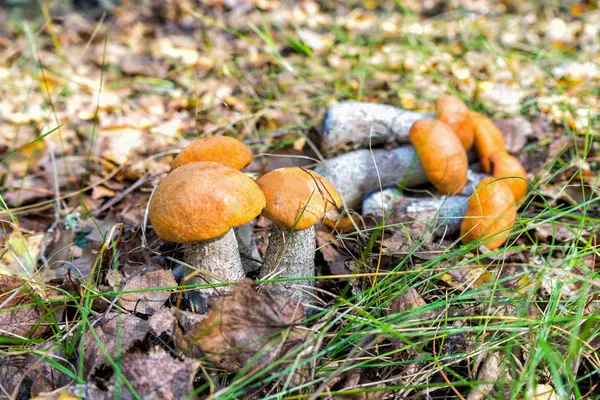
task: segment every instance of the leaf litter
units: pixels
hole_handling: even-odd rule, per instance
[[[557,8],[519,1],[428,2],[406,1],[400,8],[391,2],[349,2],[333,7],[325,2],[220,1],[206,2],[179,0],[157,5],[127,1],[107,12],[102,22],[75,9],[49,9],[53,20],[30,37],[4,8],[0,12],[0,159],[20,150],[2,164],[0,337],[76,345],[83,334],[86,384],[70,382],[53,364],[38,363],[57,377],[46,380],[26,370],[40,360],[3,344],[2,390],[47,398],[131,396],[131,387],[142,397],[178,398],[197,389],[204,394],[235,386],[235,373],[268,369],[273,376],[289,375],[293,387],[306,381],[310,392],[331,374],[330,364],[346,367],[328,389],[336,391],[366,390],[351,396],[369,399],[393,390],[395,395],[450,396],[502,396],[496,346],[506,346],[500,332],[523,329],[521,325],[555,310],[580,322],[581,352],[573,359],[576,377],[597,369],[587,346],[598,349],[598,337],[592,316],[597,310],[597,200],[598,150],[596,137],[598,109],[598,42],[599,10],[589,1]],[[256,154],[269,153],[279,157],[256,157],[250,171],[258,174],[285,166],[312,166],[313,161],[296,156],[318,157],[311,146],[328,106],[347,99],[371,101],[432,113],[435,97],[449,90],[458,92],[473,109],[490,115],[503,133],[509,151],[522,161],[536,190],[521,208],[521,224],[515,231],[511,248],[500,253],[473,250],[458,254],[451,232],[435,238],[429,232],[438,222],[435,213],[393,215],[382,230],[378,221],[360,220],[359,231],[318,227],[318,275],[342,277],[316,281],[327,309],[305,324],[305,312],[244,282],[215,304],[208,317],[192,313],[176,287],[178,279],[171,271],[182,250],[157,238],[145,221],[145,208],[153,188],[168,170],[172,155],[199,135],[231,134],[250,142]],[[558,398],[561,382],[542,362],[532,385],[520,393],[530,398]],[[256,373],[246,394],[259,396],[287,386],[285,378],[267,382],[267,374]],[[577,347],[560,335],[567,325],[553,324],[544,341],[566,352]],[[515,334],[515,365],[526,365],[532,355],[529,341]],[[388,333],[410,334],[411,324],[419,324],[419,347],[406,349]],[[77,375],[77,353],[62,354],[50,346],[68,372]],[[267,225],[258,223],[257,244],[264,254]],[[393,292],[387,307],[373,293]],[[81,318],[85,301],[90,303],[87,329]],[[465,381],[490,383],[466,388],[452,385]],[[59,124],[61,128],[41,140],[30,143]],[[582,378],[582,391],[598,389]],[[38,342],[20,344],[41,353]],[[440,389],[426,389],[427,382],[435,382]],[[488,356],[474,355],[482,345]],[[380,337],[369,345],[374,330]],[[468,365],[477,357],[478,370]],[[461,321],[446,321],[448,315]]]

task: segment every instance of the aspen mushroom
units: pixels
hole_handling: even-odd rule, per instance
[[[461,234],[463,243],[468,243],[480,240],[489,249],[494,249],[499,247],[506,241],[515,222],[517,210],[514,197],[509,186],[501,180],[493,178],[485,178],[478,186],[476,191],[469,200],[466,213],[461,224]]]
[[[461,192],[467,181],[468,160],[466,152],[459,138],[447,125],[440,121],[432,119],[420,119],[410,128],[409,135],[411,142],[416,150],[422,165],[429,180],[441,194],[457,194]]]
[[[196,140],[184,148],[174,159],[171,164],[171,171],[191,162],[204,161],[216,162],[239,170],[251,163],[253,157],[251,149],[243,142],[232,137],[222,136],[213,136]]]
[[[341,207],[341,200],[337,191],[329,181],[317,173],[299,168],[281,168],[270,172],[259,178],[256,182],[266,197],[266,206],[261,214],[274,222],[269,233],[269,242],[264,259],[264,265],[259,279],[300,278],[308,278],[315,275],[314,259],[316,248],[314,225],[329,211]],[[298,297],[304,300],[309,300],[309,296],[303,293],[301,288],[295,289],[294,286],[314,286],[314,281],[309,279],[272,283],[267,286],[271,292],[288,297]]]
[[[436,99],[436,110],[437,118],[450,127],[459,138],[462,144],[464,149],[468,151],[472,147],[474,139],[474,125],[470,110],[458,97],[450,95],[442,95]]]
[[[175,158],[171,164],[171,171],[191,162],[202,161],[212,161],[237,169],[242,169],[252,162],[253,155],[251,149],[243,142],[235,138],[223,136],[215,136],[196,140],[184,148]],[[247,224],[234,227],[234,232],[238,245],[238,249],[242,258],[242,264],[246,273],[259,270],[262,264],[262,259],[256,244],[254,234],[254,225],[252,221]]]
[[[505,152],[496,152],[489,157],[494,178],[507,178],[503,180],[510,188],[517,203],[518,203],[524,198],[527,188],[526,172],[523,166],[516,158]]]
[[[232,228],[249,222],[259,215],[265,205],[265,198],[261,190],[252,179],[236,169],[214,162],[193,162],[179,167],[166,176],[156,189],[149,206],[149,217],[155,231],[162,239],[177,243],[184,243],[186,247],[184,261],[191,266],[207,271],[215,276],[202,279],[196,277],[191,280],[191,284],[204,282],[219,283],[215,275],[229,282],[236,282],[245,278],[235,237]],[[209,296],[199,291],[190,297],[195,305],[205,306]],[[194,272],[186,269],[187,274]]]
[[[491,120],[485,116],[479,113],[472,113],[473,123],[474,121],[475,145],[479,156],[480,162],[483,172],[488,173],[491,171],[489,157],[493,154],[497,152],[505,151],[505,144],[503,136],[501,132]]]

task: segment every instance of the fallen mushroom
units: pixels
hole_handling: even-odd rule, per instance
[[[194,141],[183,149],[173,160],[171,164],[171,171],[191,162],[204,161],[216,162],[230,167],[236,169],[241,169],[251,163],[253,157],[251,149],[241,141],[232,137],[222,136],[211,136]]]
[[[450,95],[444,95],[437,98],[436,103],[436,109],[437,119],[443,122],[451,128],[459,138],[465,150],[468,150],[472,147],[474,139],[474,125],[470,110],[458,97]]]
[[[269,241],[264,259],[264,265],[259,279],[302,278],[309,278],[315,275],[315,265],[314,261],[316,246],[314,225],[329,211],[341,207],[341,201],[336,188],[318,173],[298,168],[282,168],[270,172],[259,178],[256,182],[265,195],[267,205],[261,214],[273,221],[269,234]],[[297,297],[308,302],[311,296],[300,288],[314,286],[314,281],[310,279],[293,280],[295,281],[272,283],[266,285],[271,292],[288,298]]]
[[[478,185],[476,193],[470,199],[461,226],[460,232],[462,237],[462,241],[466,244],[475,241],[480,241],[489,249],[494,249],[499,247],[506,241],[515,222],[517,210],[514,197],[510,188],[503,180],[498,180],[494,178],[486,178]]]
[[[265,198],[261,190],[252,179],[236,169],[213,162],[194,162],[182,166],[171,172],[158,186],[149,204],[149,218],[158,236],[168,241],[186,244],[184,261],[189,265],[208,272],[211,276],[202,275],[204,279],[192,278],[190,284],[203,282],[218,283],[220,278],[228,282],[237,282],[245,277],[235,236],[231,228],[250,222],[259,215],[265,205]],[[200,289],[191,297],[195,305],[206,306],[207,294]],[[186,268],[187,274],[194,272]]]
[[[503,136],[501,132],[489,118],[479,113],[472,113],[473,123],[474,121],[475,144],[479,157],[480,162],[483,172],[488,173],[491,171],[489,159],[490,155],[499,152],[505,151],[505,145]]]
[[[441,194],[450,195],[460,193],[467,182],[468,158],[461,142],[457,135],[443,122],[432,119],[421,119],[413,124],[410,130],[409,135],[411,142],[415,148],[427,176],[429,180]]]
[[[423,167],[413,146],[402,146],[391,150],[373,150],[363,149],[349,152],[325,161],[324,165],[317,167],[315,171],[333,183],[348,208],[359,208],[365,194],[386,187],[397,186],[402,183],[408,187],[419,185],[428,181]]]
[[[407,197],[404,196],[395,198],[394,202],[386,208],[386,215],[385,224],[390,225],[408,222],[417,219],[432,218],[430,227],[435,228],[434,236],[441,236],[447,234],[453,235],[459,232],[463,217],[467,209],[467,205],[469,200],[468,196],[442,196],[441,198],[419,197]],[[368,197],[363,204],[363,215],[366,219],[372,217],[379,221],[384,214],[381,206],[381,202],[374,201],[372,197]]]
[[[237,169],[242,169],[252,162],[253,155],[251,149],[244,143],[236,138],[224,136],[213,136],[196,140],[184,148],[175,158],[171,164],[171,171],[191,162],[204,161],[209,161],[216,162]],[[253,227],[251,223],[234,227],[234,233],[238,244],[238,248],[241,256],[242,264],[246,273],[257,271],[262,266],[262,258],[259,252],[254,238]]]
[[[324,155],[331,156],[342,151],[367,147],[371,145],[396,144],[408,143],[408,132],[413,123],[422,118],[431,117],[431,115],[402,109],[387,105],[363,102],[342,102],[330,107],[324,119],[322,133],[320,139],[320,147]]]
[[[522,164],[517,159],[506,152],[502,151],[490,155],[489,159],[493,173],[494,178],[507,178],[503,180],[510,188],[515,198],[515,202],[519,203],[523,199],[527,190],[527,183],[526,172]]]

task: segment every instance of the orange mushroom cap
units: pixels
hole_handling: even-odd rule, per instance
[[[513,156],[505,152],[497,152],[492,154],[489,158],[494,178],[508,178],[503,180],[510,188],[514,196],[516,202],[519,203],[524,198],[527,188],[526,172],[522,164]]]
[[[262,214],[287,230],[295,229],[300,230],[309,228],[316,224],[328,211],[339,208],[342,204],[340,196],[332,183],[316,172],[297,168],[282,168],[271,171],[259,178],[256,182],[263,192],[266,199],[266,206]]]
[[[491,120],[485,116],[479,113],[472,113],[472,118],[474,122],[475,143],[479,156],[480,162],[483,172],[488,173],[491,171],[489,159],[490,155],[498,152],[505,151],[505,145],[504,138],[501,132]]]
[[[214,162],[194,162],[182,166],[168,174],[155,191],[149,206],[149,217],[158,236],[169,241],[179,243],[195,242],[219,237],[234,227],[251,221],[260,214],[265,205],[265,198],[261,190],[252,179],[236,169]]]
[[[457,194],[461,192],[467,181],[468,163],[466,152],[457,136],[447,125],[440,121],[432,119],[421,119],[412,125],[409,132],[409,138],[415,148],[427,176],[429,180],[441,194]]]
[[[201,161],[210,161],[222,164],[238,170],[243,168],[251,162],[253,157],[251,149],[241,141],[232,137],[222,136],[213,136],[196,140],[191,143],[182,150],[174,159],[171,164],[171,171],[189,163]]]
[[[342,214],[336,210],[332,210],[327,213],[323,218],[323,223],[332,230],[342,233],[350,232],[354,230],[362,225],[362,220],[358,214],[353,213],[349,215]]]
[[[464,149],[468,150],[472,147],[474,139],[474,126],[470,110],[458,97],[450,95],[442,95],[436,99],[436,108],[437,118],[451,128],[459,138]]]
[[[497,180],[494,178],[486,178],[478,184],[475,194],[470,198],[464,218],[461,224],[461,234],[463,243],[469,243],[474,241],[481,240],[488,249],[494,249],[499,247],[506,241],[515,222],[517,210],[513,194],[509,186],[501,180]]]

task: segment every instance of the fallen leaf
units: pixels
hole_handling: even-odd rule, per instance
[[[527,398],[533,400],[559,400],[559,397],[552,386],[547,384],[535,384],[534,389],[529,391]]]
[[[178,286],[171,270],[156,270],[133,276],[126,280],[121,289],[113,286],[114,290],[131,291],[140,291],[132,293],[126,293],[119,295],[119,301],[122,306],[129,311],[145,314],[152,314],[158,309],[162,307],[171,294],[171,290],[156,290],[145,291],[143,290]],[[109,270],[109,276],[113,272]]]
[[[18,229],[14,229],[11,233],[5,246],[5,250],[0,260],[0,274],[5,275],[11,275],[28,277],[32,276],[39,257],[42,244],[44,237],[44,233],[38,233],[30,235],[24,235]]]
[[[46,331],[47,327],[43,319],[43,314],[38,308],[32,295],[36,295],[30,285],[14,276],[0,275],[0,336],[19,337],[17,338],[28,337],[35,338],[39,337]]]
[[[484,382],[479,384],[474,388],[472,389],[467,398],[467,400],[481,400],[487,397],[494,387],[500,375],[501,370],[500,367],[500,363],[502,359],[500,353],[495,352],[491,352],[486,357],[479,370],[477,377],[477,381]]]
[[[150,317],[149,322],[151,330],[158,335],[165,333],[173,334],[177,325],[177,321],[171,309],[163,306],[159,309]]]
[[[192,381],[200,365],[197,361],[188,358],[182,361],[176,359],[159,347],[146,354],[137,352],[125,354],[121,368],[123,373],[140,397],[144,399],[160,399],[171,400],[184,398],[193,392]],[[125,399],[136,399],[127,388],[113,375],[108,385],[107,397],[112,398],[116,395],[115,388],[118,384],[120,388],[120,398]]]
[[[148,322],[129,314],[125,314],[109,313],[95,326],[94,330],[99,338],[97,342],[95,338],[91,333],[87,333],[85,339],[85,345],[86,356],[84,365],[87,376],[91,376],[100,367],[108,362],[106,356],[98,344],[99,341],[110,356],[114,359],[118,349],[120,353],[127,351],[138,341],[141,341],[146,335],[150,328]]]
[[[186,342],[195,345],[208,356],[210,361],[231,372],[237,371],[251,361],[254,369],[262,369],[276,360],[285,360],[286,353],[306,342],[308,338],[308,331],[295,328],[304,318],[304,309],[300,303],[273,297],[267,293],[259,293],[252,280],[243,280],[233,287],[230,294],[219,299],[209,312],[208,317],[186,335]],[[301,371],[294,372],[302,374]]]
[[[408,288],[407,290],[393,299],[390,304],[390,314],[405,313],[405,312],[410,316],[410,320],[412,321],[424,319],[430,319],[435,317],[435,312],[431,310],[426,311],[422,309],[428,305],[414,288]],[[407,313],[411,310],[415,310],[409,313]]]
[[[494,122],[503,135],[506,149],[511,153],[519,153],[527,143],[529,138],[533,136],[533,130],[529,121],[522,116],[516,116],[508,119],[500,119],[494,120]]]

